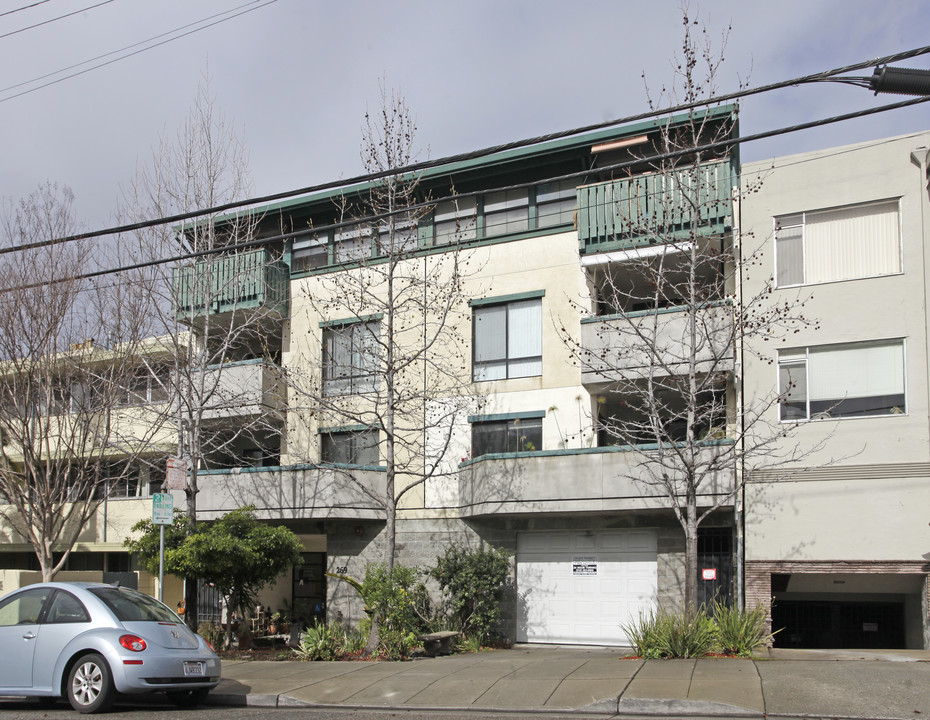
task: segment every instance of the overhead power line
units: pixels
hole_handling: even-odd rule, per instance
[[[80,67],[143,45],[140,49],[61,77],[0,99],[0,103],[20,97],[50,86],[112,64],[193,34],[259,9],[278,1],[276,0],[250,0],[250,2],[179,27],[153,37],[66,67],[47,74],[0,89],[1,94],[17,88],[33,84]],[[175,34],[189,28],[195,28],[180,34]],[[153,42],[162,38],[167,38],[159,42]]]
[[[103,1],[90,6],[53,18],[16,30],[4,34],[0,34],[1,39],[14,35],[64,19],[113,2],[113,0],[101,0]]]
[[[0,17],[3,17],[9,15],[35,7],[46,3],[52,0],[38,0],[40,1],[24,6],[0,13]]]
[[[234,251],[251,249],[307,235],[319,234],[328,230],[354,226],[434,205],[441,201],[463,199],[483,194],[524,188],[544,182],[554,182],[582,177],[590,173],[591,169],[544,178],[538,178],[530,182],[451,195],[408,206],[393,212],[354,218],[346,221],[324,225],[200,251],[187,253],[85,273],[77,276],[22,286],[17,289],[27,289],[65,281],[91,279],[107,275],[144,269],[175,262],[183,262]],[[597,168],[597,172],[612,172],[647,163],[684,157],[699,152],[731,148],[741,144],[773,137],[930,102],[930,96],[906,100],[891,104],[857,111],[735,138],[722,140],[702,145],[630,160]],[[27,249],[45,246],[51,242],[32,243]],[[11,250],[2,249],[0,255]]]
[[[68,242],[122,233],[166,224],[179,223],[205,216],[256,205],[266,204],[295,197],[380,179],[392,175],[413,173],[439,166],[483,157],[494,154],[597,130],[716,104],[776,90],[824,80],[844,73],[912,58],[930,53],[930,45],[919,48],[775,83],[669,107],[651,110],[647,112],[485,148],[470,152],[417,163],[375,173],[367,173],[349,178],[224,204],[149,220],[137,222],[9,248],[0,248],[0,255],[40,247],[56,242]],[[882,106],[892,110],[901,105]],[[907,100],[903,106],[917,103]]]

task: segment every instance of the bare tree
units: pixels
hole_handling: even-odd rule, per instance
[[[301,298],[311,329],[319,326],[319,335],[311,334],[305,361],[292,364],[290,379],[292,422],[302,424],[309,437],[319,436],[317,447],[324,462],[360,465],[382,464],[386,470],[385,487],[373,487],[351,469],[336,470],[385,512],[384,563],[391,569],[395,562],[396,514],[405,497],[422,489],[428,480],[452,474],[457,466],[450,451],[459,436],[466,413],[477,404],[468,380],[469,308],[463,285],[472,273],[469,255],[458,247],[455,229],[451,229],[436,252],[427,252],[434,240],[420,238],[418,225],[424,216],[426,195],[416,174],[389,174],[373,182],[361,196],[344,201],[340,211],[348,218],[334,236],[333,259],[338,263],[331,271],[314,275]],[[378,116],[365,115],[361,155],[366,171],[377,174],[408,165],[414,160],[415,123],[402,96],[383,90]],[[298,366],[310,371],[298,376]]]
[[[589,325],[590,334],[584,342],[562,332],[575,359],[590,381],[601,382],[593,417],[600,444],[626,446],[631,454],[629,478],[642,484],[647,494],[664,497],[685,533],[685,606],[697,606],[698,527],[721,508],[735,503],[745,477],[756,468],[798,459],[801,449],[780,443],[790,428],[770,422],[779,392],[745,401],[740,392],[741,353],[757,350],[764,341],[775,341],[807,322],[802,315],[803,301],[785,303],[773,300],[771,279],[752,297],[743,293],[746,273],[759,271],[755,256],[746,254],[738,231],[728,227],[738,211],[732,194],[737,188],[734,159],[727,144],[702,148],[734,137],[735,111],[691,110],[686,116],[665,121],[640,153],[647,171],[618,177],[590,190],[601,196],[588,207],[610,221],[602,239],[621,251],[612,261],[588,266],[594,300],[580,309],[601,316]],[[722,56],[715,54],[707,36],[685,12],[683,55],[675,60],[676,82],[669,93],[671,101],[690,102],[712,95]],[[589,219],[581,216],[582,229]]]
[[[231,247],[254,239],[259,218],[247,211],[227,216],[207,215],[180,227],[160,226],[137,232],[132,246],[138,260],[163,260],[187,255],[190,259],[159,264],[147,275],[146,285],[157,306],[149,330],[170,347],[170,372],[164,376],[164,391],[171,399],[168,421],[177,429],[176,459],[187,464],[186,509],[191,529],[196,521],[200,471],[205,469],[278,464],[283,395],[278,368],[281,348],[281,323],[286,314],[288,295],[287,271],[278,252],[267,248],[241,249]],[[200,88],[190,116],[176,138],[161,141],[150,166],[142,170],[124,197],[125,212],[137,219],[166,216],[213,207],[250,196],[245,147],[217,109],[205,82]],[[186,586],[186,620],[195,628],[198,620],[195,582]],[[266,380],[271,377],[273,388],[269,394]]]
[[[39,247],[4,255],[0,261],[0,492],[4,498],[0,513],[35,549],[43,579],[50,580],[65,566],[73,546],[111,490],[122,485],[139,487],[146,473],[139,468],[145,451],[159,440],[158,416],[134,401],[145,375],[139,372],[160,350],[144,343],[143,323],[145,299],[125,275],[91,279],[82,275],[93,268],[93,249],[85,243],[61,241],[75,231],[71,191],[48,183],[18,203],[7,206],[2,216],[2,242],[11,248],[40,243]]]

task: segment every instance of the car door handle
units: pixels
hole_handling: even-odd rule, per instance
[[[33,632],[29,631],[27,631],[23,636],[23,638],[27,640],[31,640],[36,638],[36,636]]]

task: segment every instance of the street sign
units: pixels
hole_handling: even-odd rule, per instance
[[[153,493],[152,520],[153,524],[158,525],[171,525],[173,522],[174,498],[170,493]]]
[[[185,489],[187,481],[187,470],[188,462],[186,457],[172,457],[167,457],[166,478],[166,489],[170,490],[174,489],[179,490]]]

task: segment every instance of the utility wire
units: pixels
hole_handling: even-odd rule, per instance
[[[34,3],[1,13],[0,12],[0,17],[3,17],[9,15],[41,5],[51,1],[52,0],[40,0]]]
[[[253,2],[261,2],[263,3],[254,7],[250,7],[235,14],[215,21],[184,33],[164,40],[119,57],[62,77],[23,91],[0,99],[0,103],[8,101],[31,93],[44,88],[84,74],[139,54],[193,34],[235,18],[262,8],[278,1],[276,0],[252,0]],[[48,77],[63,72],[69,68],[63,70],[42,77]],[[89,60],[70,67],[77,67],[93,60]],[[23,84],[27,84],[33,80],[27,82],[12,86],[12,88],[18,87]],[[197,24],[211,18],[207,18],[192,24]],[[109,53],[100,57],[105,57],[114,53]],[[175,30],[165,34],[170,34],[178,31]],[[160,35],[151,39],[156,39],[164,35]],[[178,29],[190,27],[189,25]],[[101,232],[101,235],[109,233]],[[127,48],[136,47],[132,45]],[[107,2],[112,2],[112,0],[107,0]],[[241,8],[246,6],[238,6]],[[36,78],[39,80],[44,78]]]
[[[452,195],[408,206],[392,212],[362,217],[340,222],[214,248],[120,266],[8,289],[0,289],[0,294],[17,289],[29,289],[67,281],[91,279],[107,275],[134,271],[171,263],[198,259],[213,255],[261,247],[299,237],[316,234],[333,229],[345,228],[434,205],[438,202],[468,198],[483,194],[524,188],[544,182],[553,182],[581,177],[591,173],[589,169],[581,171],[508,186]],[[930,96],[909,99],[888,105],[862,110],[740,137],[722,140],[697,146],[635,159],[596,168],[597,172],[607,172],[620,170],[646,163],[679,158],[701,152],[732,148],[743,143],[755,141],[921,104],[930,101]],[[44,241],[20,247],[30,249],[48,245],[55,241]],[[0,254],[4,254],[14,249],[0,249]]]
[[[103,0],[103,1],[87,7],[53,18],[16,30],[4,34],[0,34],[0,39],[4,38],[58,21],[113,2],[115,0]]]
[[[379,179],[389,176],[412,173],[442,165],[474,159],[509,150],[516,149],[596,130],[733,100],[775,90],[823,80],[838,74],[903,60],[930,53],[930,45],[919,48],[788,80],[683,104],[549,134],[489,147],[475,151],[417,163],[375,173],[367,173],[346,179],[219,205],[199,210],[82,233],[51,240],[0,249],[0,255],[60,242],[69,242],[132,231],[165,224],[177,223],[248,206],[262,204]],[[893,109],[917,103],[908,101],[883,108]]]
[[[149,38],[71,65],[41,76],[0,89],[0,94],[47,79],[68,71],[154,41],[181,31],[239,10],[259,0],[250,0],[250,2],[195,21]],[[1,99],[0,102],[20,96],[16,95]],[[42,0],[46,2],[51,0]],[[41,88],[33,88],[36,90]]]

